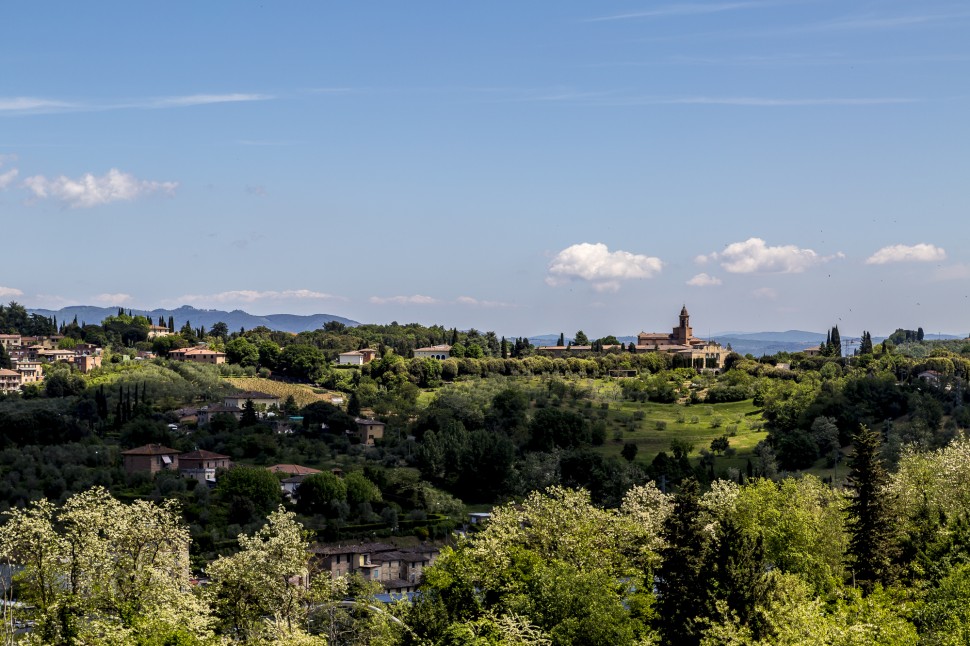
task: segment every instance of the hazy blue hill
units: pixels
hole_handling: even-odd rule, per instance
[[[226,311],[211,309],[199,309],[189,306],[182,306],[175,309],[131,310],[133,314],[144,315],[156,323],[161,316],[167,323],[169,316],[173,317],[176,328],[180,328],[188,320],[193,327],[205,326],[208,330],[214,324],[221,321],[227,324],[230,331],[236,331],[241,328],[250,329],[260,326],[264,326],[271,329],[295,333],[320,329],[326,322],[337,321],[349,326],[356,326],[358,322],[342,317],[330,314],[296,315],[289,314],[253,315],[241,310]],[[76,316],[79,323],[98,324],[106,317],[117,313],[118,307],[71,306],[57,310],[33,309],[28,311],[47,317],[56,316],[58,323],[72,321]]]

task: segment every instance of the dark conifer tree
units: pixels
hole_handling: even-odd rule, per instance
[[[259,421],[258,418],[253,401],[251,399],[247,399],[243,406],[240,422],[240,426],[244,427],[257,425]]]
[[[356,418],[361,415],[361,406],[359,398],[356,391],[355,391],[350,394],[347,407],[347,414]]]
[[[864,331],[862,337],[860,344],[859,353],[860,355],[873,354],[873,346],[871,336],[868,331]]]
[[[831,356],[840,357],[842,356],[842,348],[839,330],[837,326],[833,326],[831,333]]]
[[[506,338],[503,336],[501,339],[501,359],[507,359],[509,354],[509,347]]]
[[[704,626],[704,619],[710,616],[712,583],[708,563],[710,540],[701,516],[699,485],[696,480],[690,479],[683,482],[681,490],[674,498],[674,509],[664,522],[662,534],[667,545],[661,551],[662,563],[658,571],[655,584],[658,597],[656,623],[664,643],[681,646],[693,646],[699,643]]]
[[[459,336],[458,333],[457,328],[453,328],[451,337],[451,341],[450,345],[454,346],[454,345],[458,344],[459,340]]]
[[[171,314],[168,319],[168,324],[169,332],[174,334],[175,330],[174,318]]]
[[[855,452],[851,460],[849,481],[856,493],[850,504],[848,526],[850,538],[849,555],[855,581],[868,593],[876,583],[887,583],[890,577],[890,569],[895,546],[892,534],[892,518],[884,489],[888,476],[881,457],[881,437],[863,424],[854,437]]]
[[[766,606],[769,587],[765,575],[764,552],[763,544],[760,536],[756,539],[744,533],[743,528],[729,515],[719,523],[717,546],[712,558],[713,588],[715,598],[726,602],[728,611],[733,614],[741,624],[749,627],[755,639],[761,639],[768,628],[759,608]],[[726,621],[731,617],[722,617]]]
[[[924,341],[924,332],[922,327],[919,327],[916,332],[916,340],[920,342]]]
[[[561,347],[565,345],[564,335],[565,334],[561,332],[558,340],[557,345]]]

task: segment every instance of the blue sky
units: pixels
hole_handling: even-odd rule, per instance
[[[970,332],[970,125],[970,7],[961,2],[724,0],[707,2],[273,3],[7,3],[0,11],[0,223],[5,232],[0,270],[0,299],[37,307],[89,304],[150,308],[181,305],[271,313],[332,313],[368,322],[415,321],[522,335],[583,329],[592,336],[667,329],[686,302],[697,333],[826,328],[837,323],[844,334],[887,333],[899,326],[962,334]]]

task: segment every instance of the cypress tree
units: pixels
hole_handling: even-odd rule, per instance
[[[3,344],[0,344],[0,369],[5,369],[9,370],[13,368],[12,361]]]
[[[848,527],[850,536],[849,559],[855,581],[859,583],[865,592],[869,592],[876,583],[885,583],[889,580],[892,556],[895,548],[892,535],[892,517],[884,489],[888,476],[880,454],[881,437],[863,424],[854,437],[855,452],[850,462],[849,482],[856,493],[850,504]]]
[[[916,336],[916,340],[920,342],[924,341],[924,332],[922,327],[917,328]]]
[[[171,314],[168,319],[168,326],[169,332],[174,334],[175,330],[174,318]]]
[[[258,418],[253,401],[251,399],[247,399],[243,406],[240,422],[240,426],[244,427],[258,425]]]
[[[558,340],[557,345],[561,347],[565,345],[564,335],[565,334],[561,332]]]
[[[509,354],[509,347],[506,338],[503,336],[501,339],[501,359],[507,359]]]
[[[695,479],[684,480],[680,493],[674,495],[674,509],[664,522],[662,534],[667,545],[661,551],[662,563],[657,572],[656,585],[658,597],[656,623],[664,643],[682,646],[693,646],[698,644],[704,627],[704,619],[710,615],[712,582],[708,565],[710,542],[701,514],[699,485]]]
[[[842,356],[842,347],[841,343],[840,334],[837,326],[833,326],[831,334],[831,356],[840,357]]]
[[[361,407],[359,398],[356,391],[353,391],[350,395],[348,402],[347,409],[347,414],[356,418],[361,415]]]

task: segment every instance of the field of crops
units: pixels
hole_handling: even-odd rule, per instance
[[[236,388],[246,391],[256,391],[278,396],[283,402],[289,395],[293,396],[298,406],[305,406],[313,402],[322,401],[331,402],[331,396],[346,397],[340,393],[333,392],[303,384],[289,383],[255,377],[230,377],[225,380]]]

